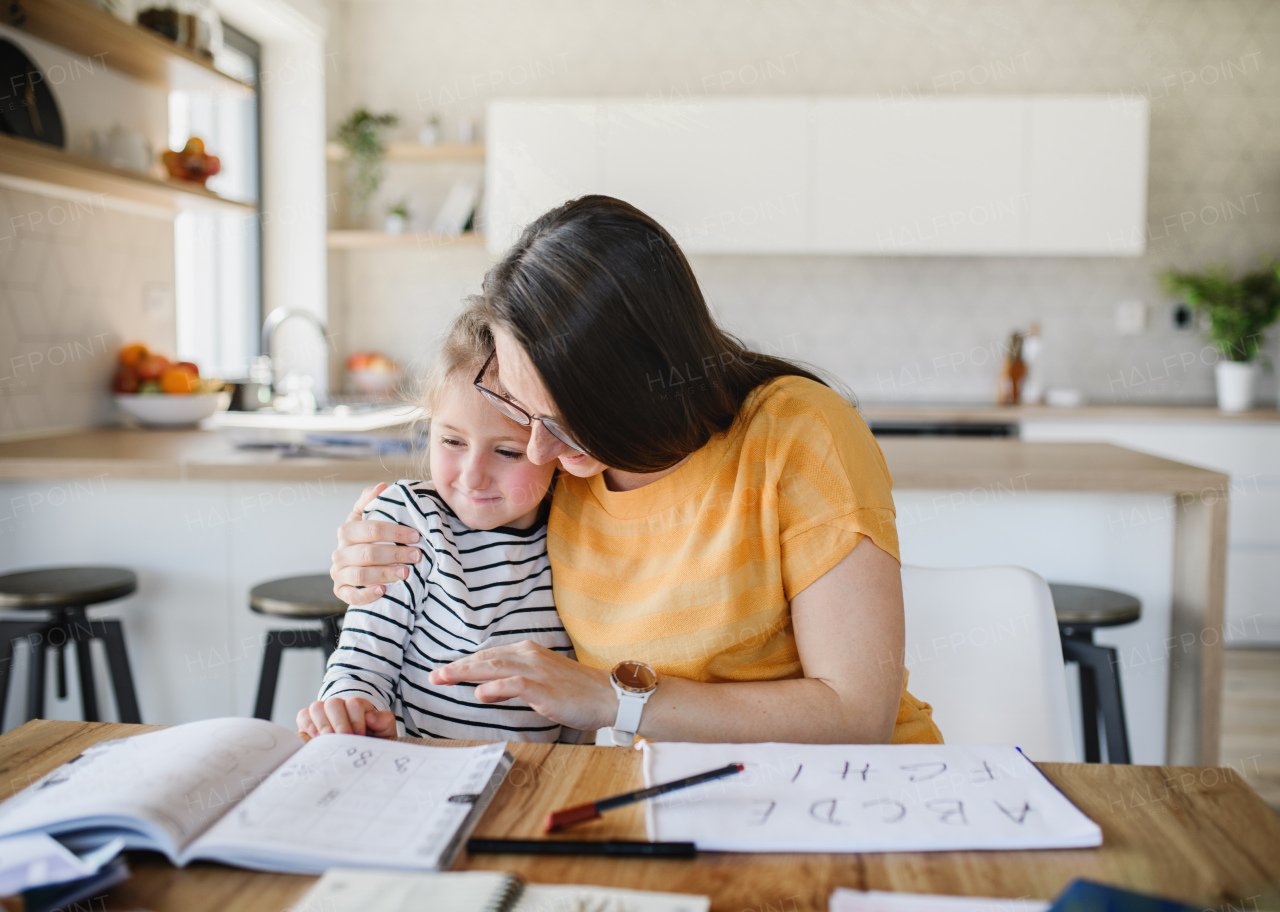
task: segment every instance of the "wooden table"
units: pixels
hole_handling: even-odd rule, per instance
[[[708,853],[687,861],[481,855],[461,854],[453,869],[498,869],[518,872],[528,880],[549,883],[585,883],[710,895],[715,912],[824,911],[834,887],[1010,897],[1051,898],[1075,877],[1085,877],[1188,901],[1206,908],[1255,908],[1259,895],[1280,891],[1280,820],[1231,769],[1058,764],[1039,764],[1049,778],[1104,830],[1104,845],[1092,850],[862,854],[752,854]],[[640,785],[640,753],[622,749],[520,743],[508,745],[518,761],[473,835],[533,838],[549,810]],[[131,879],[94,902],[93,909],[192,912],[233,909],[248,912],[285,910],[306,891],[313,877],[262,874],[202,863],[176,870],[157,854],[133,853]],[[98,741],[154,730],[157,726],[36,720],[0,737],[0,797],[6,797]],[[621,809],[575,830],[574,838],[646,838],[641,806]]]

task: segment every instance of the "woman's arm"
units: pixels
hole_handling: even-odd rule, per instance
[[[401,546],[415,544],[420,539],[417,530],[394,523],[363,519],[364,508],[385,490],[387,483],[366,487],[346,520],[338,529],[338,548],[332,553],[330,574],[334,582],[335,596],[352,606],[370,604],[385,595],[387,584],[407,579],[410,570],[406,565],[419,562],[423,555],[418,548]]]
[[[838,564],[795,597],[791,604],[792,620],[805,678],[776,681],[712,684],[665,676],[644,710],[639,734],[655,740],[715,742],[884,743],[891,741],[901,696],[905,624],[898,562],[866,537]],[[613,725],[618,703],[605,671],[588,668],[530,643],[485,651],[432,672],[432,683],[485,682],[475,693],[485,703],[521,697],[539,713],[559,723],[587,730]]]

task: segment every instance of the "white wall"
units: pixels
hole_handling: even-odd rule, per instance
[[[1280,175],[1267,157],[1280,123],[1280,73],[1269,57],[1280,41],[1280,6],[1261,0],[1214,0],[1134,6],[1089,0],[1027,6],[1014,1],[944,0],[927,4],[853,4],[826,0],[741,6],[720,0],[654,5],[607,0],[589,5],[542,0],[517,5],[491,0],[422,3],[411,0],[331,0],[329,130],[358,103],[401,114],[400,139],[414,136],[426,113],[439,112],[450,137],[460,119],[479,116],[488,100],[500,97],[635,95],[660,99],[748,94],[872,94],[905,111],[919,98],[960,94],[1137,93],[1152,105],[1146,256],[1130,260],[825,257],[697,257],[692,264],[721,319],[755,344],[802,357],[841,375],[864,400],[991,400],[1000,346],[1010,330],[1038,318],[1044,331],[1047,383],[1077,387],[1103,402],[1206,401],[1212,397],[1212,367],[1197,363],[1136,387],[1126,378],[1202,345],[1198,332],[1174,330],[1155,276],[1164,267],[1197,268],[1213,260],[1251,268],[1280,249]],[[343,353],[371,342],[405,361],[423,357],[463,290],[477,289],[482,273],[474,252],[408,251],[336,254],[333,319]],[[406,192],[422,210],[433,213],[449,183],[421,165],[391,163],[386,189],[372,209]],[[1136,337],[1115,332],[1115,305],[1130,298],[1151,307],[1151,328]],[[762,136],[778,126],[761,122]]]
[[[175,351],[173,224],[170,212],[79,191],[55,192],[0,174],[0,439],[30,436],[64,428],[86,427],[111,420],[114,409],[109,397],[116,352],[122,343],[138,340],[171,354]],[[83,58],[21,32],[0,25],[0,35],[20,46],[45,76],[61,112],[69,152],[89,154],[92,130],[108,130],[115,124],[146,136],[155,150],[166,148],[166,93],[108,69],[101,58]]]

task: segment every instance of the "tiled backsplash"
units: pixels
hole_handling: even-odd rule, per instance
[[[1010,330],[1038,320],[1044,333],[1046,382],[1079,389],[1095,402],[1207,402],[1213,397],[1212,357],[1198,331],[1174,329],[1171,306],[1155,282],[1159,270],[1219,263],[1254,269],[1280,249],[1280,5],[1269,0],[998,2],[967,0],[916,3],[766,2],[566,3],[542,0],[515,6],[496,0],[467,3],[334,2],[327,77],[331,127],[357,103],[400,113],[402,138],[412,138],[428,113],[438,113],[449,139],[493,97],[632,95],[675,99],[736,93],[879,94],[888,105],[959,93],[1139,93],[1149,98],[1152,109],[1147,254],[1139,259],[1059,258],[698,257],[692,262],[710,302],[727,325],[758,346],[805,359],[841,376],[863,400],[990,400],[1000,349]],[[481,251],[461,247],[333,254],[330,321],[342,351],[374,346],[410,363],[423,360],[463,294],[477,289],[487,259]],[[1146,331],[1124,337],[1116,331],[1117,304],[1140,300],[1149,311]],[[382,196],[390,200],[415,186],[409,165],[394,164]],[[1275,374],[1267,374],[1262,394],[1275,397]],[[1268,347],[1280,352],[1280,327]]]
[[[101,195],[68,201],[0,186],[0,438],[106,423],[113,418],[109,386],[119,345],[136,339],[166,352],[174,352],[174,273],[172,220],[112,210]]]

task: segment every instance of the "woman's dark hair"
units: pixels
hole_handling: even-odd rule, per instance
[[[751,351],[715,323],[688,262],[671,235],[653,219],[624,201],[592,194],[562,204],[530,223],[510,250],[484,277],[481,307],[488,320],[510,332],[531,358],[557,408],[560,421],[592,456],[610,467],[632,472],[653,472],[672,466],[730,427],[752,391],[776,377],[795,375],[827,383],[812,370],[785,359]]]

